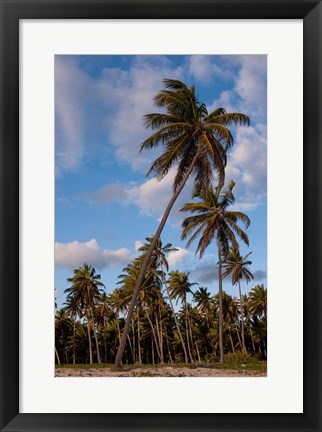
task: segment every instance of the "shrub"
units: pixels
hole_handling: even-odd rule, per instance
[[[240,352],[237,352],[233,353],[229,353],[225,355],[225,364],[234,366],[238,366],[247,365],[247,364],[256,362],[259,361],[250,355],[251,354],[247,354]]]

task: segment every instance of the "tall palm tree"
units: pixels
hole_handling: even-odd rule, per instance
[[[153,173],[160,181],[167,175],[171,167],[176,166],[176,173],[173,185],[173,193],[144,259],[131,302],[121,341],[116,358],[115,365],[116,370],[121,367],[121,362],[132,317],[138,296],[151,255],[160,236],[172,208],[189,177],[193,172],[196,181],[208,188],[216,173],[221,185],[224,181],[225,169],[227,158],[227,151],[233,144],[233,137],[227,126],[246,125],[250,123],[248,116],[240,113],[228,113],[221,107],[209,113],[205,105],[198,100],[194,86],[188,87],[181,81],[170,79],[164,79],[164,88],[154,97],[154,104],[166,111],[162,113],[153,113],[145,115],[145,126],[157,130],[141,144],[141,150],[156,147],[162,144],[166,150],[152,164],[148,173]]]
[[[182,240],[190,236],[187,247],[200,235],[200,239],[196,251],[201,258],[214,238],[217,242],[218,264],[219,298],[219,332],[220,362],[224,363],[223,332],[222,288],[222,257],[227,254],[230,245],[238,247],[236,235],[242,239],[247,245],[249,244],[248,235],[239,227],[238,222],[241,221],[248,227],[250,223],[248,216],[241,212],[237,211],[229,211],[227,208],[235,202],[235,198],[233,194],[234,182],[230,180],[225,187],[220,185],[214,190],[210,185],[206,191],[203,186],[198,184],[194,187],[193,198],[200,198],[202,201],[189,203],[185,204],[181,211],[195,213],[197,215],[190,216],[185,219],[182,224],[183,229],[182,234]]]
[[[90,364],[93,364],[90,333],[90,326],[92,326],[95,339],[98,363],[101,363],[101,359],[99,347],[95,325],[94,314],[95,303],[100,300],[100,295],[102,291],[100,288],[105,286],[100,280],[102,275],[97,274],[95,268],[85,262],[82,267],[75,269],[72,277],[66,280],[73,285],[64,291],[68,293],[67,300],[74,298],[74,301],[79,304],[81,309],[85,311],[87,321],[89,337],[90,359]]]
[[[232,247],[229,251],[225,257],[224,261],[223,266],[225,270],[223,274],[223,279],[229,275],[233,276],[232,277],[232,284],[234,285],[238,284],[239,292],[239,297],[241,317],[242,339],[242,351],[246,354],[245,336],[244,327],[244,310],[243,299],[241,291],[241,286],[240,281],[244,278],[248,284],[252,278],[253,280],[253,275],[247,267],[253,263],[247,259],[251,253],[250,251],[246,256],[242,257],[238,248]]]

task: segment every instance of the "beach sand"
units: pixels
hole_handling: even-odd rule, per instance
[[[109,368],[85,368],[81,369],[63,368],[56,368],[55,373],[55,377],[265,377],[267,376],[266,372],[253,370],[240,370],[218,369],[202,367],[190,368],[186,367],[178,368],[170,366],[156,368],[152,367],[141,368],[129,367],[125,367],[120,371],[113,371]]]

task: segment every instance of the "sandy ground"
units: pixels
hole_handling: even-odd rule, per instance
[[[61,368],[56,368],[55,375],[57,377],[266,377],[266,372],[249,370],[224,370],[208,368],[177,368],[169,366],[170,367],[155,368],[151,367],[143,368],[125,368],[121,371],[115,372],[108,368],[93,368],[83,369]]]

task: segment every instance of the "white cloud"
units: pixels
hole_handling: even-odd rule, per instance
[[[56,137],[56,152],[57,172],[77,170],[83,161],[86,150],[96,143],[90,142],[94,130],[106,136],[106,146],[110,145],[114,147],[117,157],[122,161],[130,164],[133,169],[146,171],[154,157],[155,151],[139,154],[140,143],[148,136],[143,124],[143,115],[154,110],[153,98],[160,89],[164,78],[181,78],[183,71],[179,68],[171,68],[169,60],[161,56],[138,56],[127,71],[117,68],[107,68],[103,70],[101,75],[95,79],[79,69],[76,63],[69,57],[57,56],[55,62]]]
[[[231,61],[239,67],[238,72],[234,78],[235,83],[232,89],[223,91],[218,99],[217,99],[209,106],[209,111],[219,107],[222,107],[231,112],[242,112],[250,117],[252,125],[255,125],[257,122],[266,123],[267,101],[267,90],[266,86],[267,74],[267,57],[264,55],[246,55],[242,56],[234,56]]]
[[[140,247],[141,247],[145,244],[140,240],[136,240],[138,241],[135,241],[135,250],[138,251]]]
[[[188,58],[188,68],[189,72],[195,79],[204,83],[208,83],[212,80],[217,77],[224,79],[230,78],[233,74],[228,70],[224,70],[217,65],[214,61],[214,57],[207,55],[193,55]]]
[[[133,182],[126,184],[114,183],[105,185],[97,191],[86,194],[90,201],[105,203],[118,202],[124,205],[132,204],[138,206],[142,215],[151,217],[160,220],[173,194],[172,186],[174,177],[176,170],[172,167],[166,177],[160,181],[154,178],[147,180],[140,184],[133,184]],[[170,213],[169,220],[172,225],[179,225],[185,216],[179,211],[185,203],[191,200],[192,185],[193,181],[189,178],[183,190],[177,199]]]
[[[267,173],[266,115],[266,104],[267,100],[266,87],[267,59],[265,55],[248,55],[244,56],[233,56],[231,60],[232,64],[238,65],[238,72],[234,78],[235,84],[232,89],[223,91],[218,99],[214,101],[210,108],[212,110],[220,106],[231,112],[242,112],[250,116],[251,124],[249,128],[239,127],[234,130],[235,144],[229,155],[226,171],[226,180],[234,179],[236,185],[234,190],[236,199],[235,208],[242,211],[250,211],[255,209],[266,195]]]
[[[73,171],[78,169],[83,157],[85,144],[84,137],[85,112],[84,103],[87,97],[86,92],[89,80],[88,76],[79,70],[73,62],[69,61],[63,61],[60,56],[55,58],[55,111],[56,133],[55,152],[56,150],[56,163],[59,171],[64,170]]]
[[[177,264],[181,264],[190,253],[189,251],[185,249],[180,247],[176,247],[177,251],[173,251],[168,254],[167,260],[170,267],[173,267],[177,265]]]
[[[251,127],[247,128],[243,127],[237,130],[235,144],[228,160],[226,171],[226,180],[234,179],[236,185],[234,191],[236,199],[236,203],[234,207],[241,211],[252,210],[256,209],[258,205],[266,195],[267,189],[267,159],[266,136],[262,134],[264,129]]]
[[[76,268],[86,263],[93,265],[94,267],[103,268],[108,266],[128,263],[132,257],[130,252],[127,248],[123,248],[116,250],[107,250],[101,248],[95,239],[92,239],[83,243],[76,241],[65,243],[55,242],[55,263],[57,266],[69,268]]]

